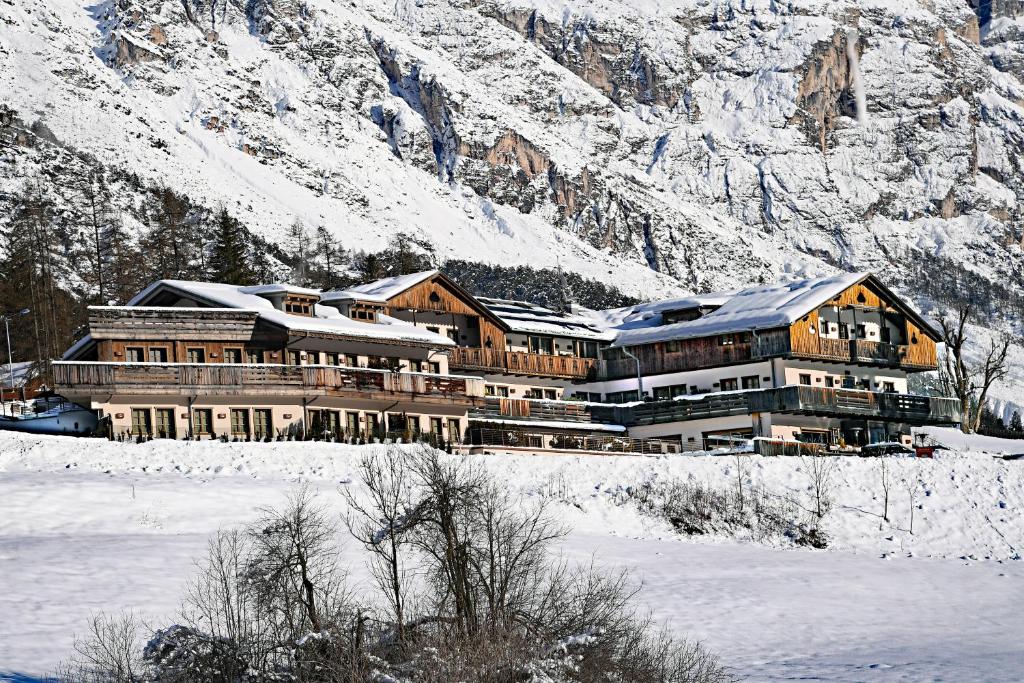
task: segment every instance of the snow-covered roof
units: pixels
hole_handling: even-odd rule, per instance
[[[276,309],[269,300],[250,292],[251,288],[225,284],[175,280],[161,280],[153,283],[129,301],[127,305],[132,306],[146,303],[151,295],[161,289],[170,288],[185,297],[206,302],[214,306],[254,311],[264,320],[292,331],[334,334],[367,339],[411,342],[451,347],[455,343],[446,337],[386,316],[377,316],[376,323],[357,321],[344,316],[331,307],[315,305],[313,317],[292,314]]]
[[[643,303],[625,307],[600,311],[590,311],[589,315],[601,326],[622,330],[659,326],[663,324],[663,313],[671,311],[680,311],[704,308],[719,308],[737,294],[737,290],[728,291],[688,296]]]
[[[439,271],[435,270],[421,272],[385,278],[341,290],[335,290],[324,292],[321,296],[321,301],[340,301],[351,300],[368,301],[376,303],[384,303],[393,297],[437,275]]]
[[[615,346],[627,346],[740,332],[789,326],[797,320],[868,277],[869,273],[844,273],[839,275],[777,284],[753,286],[730,295],[716,310],[694,320],[659,326],[645,326],[623,329],[616,338]],[[713,294],[709,301],[715,301]]]
[[[318,290],[294,286],[288,284],[276,283],[244,287],[239,288],[242,293],[263,296],[281,294],[292,294],[304,296],[320,297],[320,291]]]
[[[17,388],[23,386],[28,382],[32,361],[23,361],[10,364],[6,364],[0,365],[0,386]],[[13,385],[11,382],[12,372],[13,370]]]
[[[562,313],[528,302],[481,297],[475,298],[508,326],[511,331],[526,333],[535,333],[574,338],[609,341],[614,338],[614,332],[603,328],[590,317],[573,313]]]

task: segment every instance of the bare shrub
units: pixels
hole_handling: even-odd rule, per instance
[[[717,489],[697,483],[678,479],[663,483],[649,483],[625,490],[624,499],[633,502],[643,511],[664,518],[677,530],[688,535],[727,535],[748,534],[752,540],[761,541],[782,537],[799,538],[804,532],[799,522],[800,512],[790,499],[772,495],[759,486],[746,487],[742,498],[738,489]]]
[[[144,667],[140,654],[139,640],[141,627],[134,614],[111,615],[101,613],[91,616],[86,635],[74,639],[75,656],[59,670],[57,679],[71,683],[133,683],[140,680]]]
[[[674,639],[631,606],[636,590],[625,572],[610,572],[551,560],[552,546],[566,531],[552,519],[546,500],[535,504],[514,495],[467,459],[456,459],[427,448],[416,451],[377,450],[359,465],[360,493],[345,492],[351,508],[347,526],[369,553],[384,610],[367,609],[354,603],[346,592],[335,545],[336,525],[307,488],[293,492],[284,508],[263,508],[259,519],[245,528],[220,532],[210,542],[208,554],[186,596],[181,623],[156,631],[143,652],[143,666],[122,674],[121,659],[97,655],[95,670],[104,676],[81,681],[150,682],[376,681],[517,683],[526,680],[565,683],[665,681],[716,683],[732,679],[716,658],[697,644]],[[137,652],[126,638],[107,637],[117,654]]]
[[[814,513],[819,520],[825,516],[831,508],[835,474],[837,469],[837,459],[818,451],[814,451],[808,454],[799,456],[809,483]]]

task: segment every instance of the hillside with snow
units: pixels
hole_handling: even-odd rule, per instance
[[[674,481],[696,483],[718,491],[735,489],[738,461],[732,456],[600,456],[500,455],[472,456],[473,463],[501,481],[527,505],[543,500],[570,531],[558,550],[568,561],[632,570],[642,604],[676,632],[701,640],[739,675],[754,680],[918,681],[922,680],[1007,681],[1016,680],[1024,652],[1019,636],[1024,622],[1019,606],[1024,597],[1024,461],[998,458],[1019,448],[1019,443],[938,430],[932,433],[956,450],[940,452],[936,460],[886,459],[891,481],[889,520],[884,521],[880,459],[837,458],[831,509],[819,523],[830,542],[826,549],[801,548],[783,536],[756,540],[733,534],[687,536],[636,504],[635,491]],[[261,505],[277,505],[301,482],[311,485],[336,518],[352,589],[359,591],[367,585],[366,557],[339,521],[347,509],[342,491],[363,496],[356,465],[369,448],[326,443],[112,442],[1,433],[0,444],[0,610],[0,679],[27,680],[53,672],[92,612],[133,610],[153,624],[168,623],[211,533],[252,519]],[[797,522],[811,522],[813,508],[806,464],[795,458],[767,458],[743,455],[743,486],[790,502]]]
[[[223,205],[257,232],[278,241],[294,218],[328,229],[348,244],[372,249],[400,230],[427,239],[447,255],[496,262],[562,266],[648,297],[681,289],[704,290],[788,274],[911,266],[889,278],[913,291],[919,257],[939,266],[951,263],[1019,290],[1022,283],[1018,198],[1024,187],[1018,167],[1024,95],[1013,3],[977,15],[967,2],[774,2],[607,0],[583,4],[533,0],[402,0],[392,3],[309,0],[109,0],[93,4],[67,0],[10,0],[0,23],[0,79],[3,102],[26,124],[41,123],[59,146],[162,183],[204,205]],[[23,183],[38,169],[60,174],[44,149],[16,148],[5,157],[6,171]]]

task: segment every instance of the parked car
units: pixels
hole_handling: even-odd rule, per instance
[[[895,442],[885,442],[872,444],[862,447],[860,454],[863,457],[894,456],[912,457],[916,455],[915,450],[901,443]]]

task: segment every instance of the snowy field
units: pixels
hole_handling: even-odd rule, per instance
[[[682,539],[664,522],[641,514],[621,495],[626,487],[677,477],[724,488],[733,485],[736,465],[730,457],[665,457],[481,456],[482,464],[528,498],[551,497],[558,517],[573,529],[562,550],[570,559],[631,568],[642,583],[641,601],[676,630],[702,640],[747,680],[936,681],[1016,681],[1024,670],[1024,516],[1024,460],[1008,461],[993,456],[1002,452],[1024,452],[1024,443],[961,437],[952,431],[936,430],[940,439],[963,452],[947,452],[935,460],[890,460],[896,484],[891,491],[890,522],[882,526],[878,460],[840,459],[834,508],[824,523],[832,544],[824,551],[749,543],[730,538]],[[183,584],[213,531],[251,518],[259,505],[279,503],[295,484],[306,480],[321,491],[323,501],[342,512],[341,487],[353,487],[353,467],[362,449],[334,444],[242,444],[155,442],[141,445],[0,433],[0,668],[0,679],[33,680],[53,671],[92,611],[131,609],[162,626],[174,615]],[[798,459],[752,457],[749,483],[809,505],[808,480]],[[365,576],[360,551],[349,541],[345,550],[356,588]],[[910,487],[915,492],[914,534],[909,533]]]

